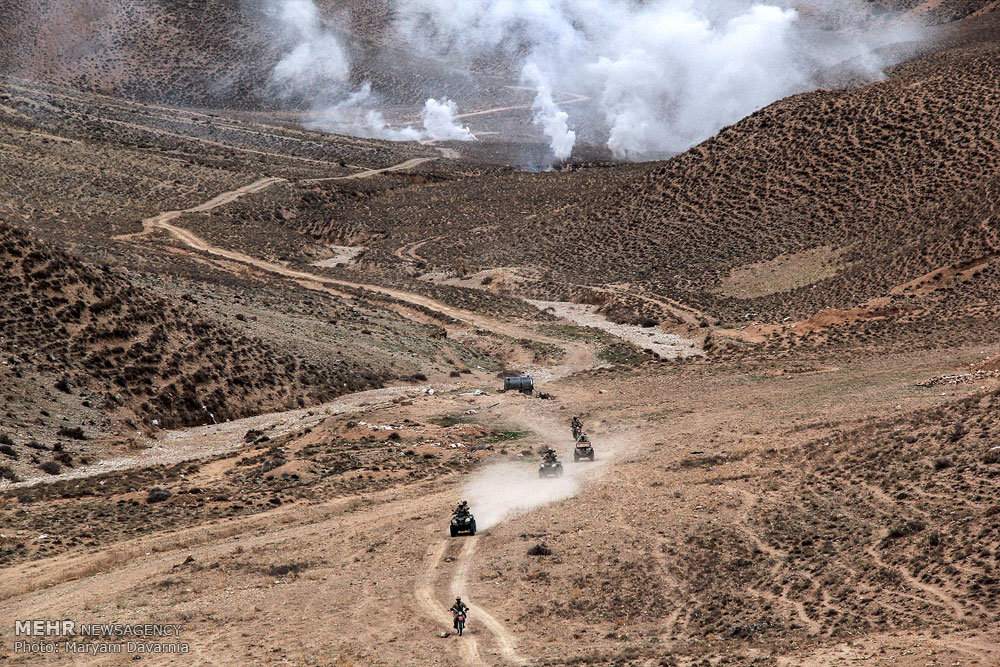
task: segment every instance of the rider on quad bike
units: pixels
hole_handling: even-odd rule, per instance
[[[469,514],[470,512],[468,501],[462,500],[459,504],[453,511],[453,516],[464,516]]]
[[[555,450],[549,447],[543,454],[542,459],[544,463],[557,463],[557,456]]]
[[[469,607],[462,601],[461,597],[457,597],[453,606],[448,610],[454,614],[454,626],[457,631],[458,628],[458,616],[464,614],[467,618]]]

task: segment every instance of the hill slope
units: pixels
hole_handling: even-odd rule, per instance
[[[271,345],[225,325],[193,305],[157,296],[135,286],[126,276],[111,269],[86,264],[7,225],[0,225],[0,299],[11,305],[0,320],[6,415],[0,416],[0,431],[15,435],[21,444],[31,438],[50,439],[65,428],[82,426],[86,435],[122,433],[113,418],[150,424],[156,418],[162,427],[206,422],[206,407],[220,420],[266,410],[294,406],[377,385],[387,378],[387,372],[341,358],[318,363],[294,351],[280,351]],[[74,416],[74,422],[49,417],[49,413]]]

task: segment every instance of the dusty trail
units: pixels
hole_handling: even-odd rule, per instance
[[[331,181],[344,180],[353,180],[366,178],[383,173],[403,171],[413,168],[422,164],[436,160],[438,158],[426,157],[421,158],[414,158],[399,164],[379,169],[371,169],[345,176],[319,178],[300,181],[303,184],[312,184]]]
[[[455,119],[461,119],[489,115],[511,111],[528,110],[532,109],[532,104],[522,104],[503,107],[497,107],[481,110],[474,111],[456,115]],[[574,93],[564,93],[571,96],[569,99],[557,101],[556,104],[561,106],[563,105],[589,101],[590,97]],[[512,86],[508,88],[535,91],[531,88],[525,88]]]
[[[512,635],[498,620],[483,609],[467,598],[463,598],[470,609],[470,620],[482,623],[496,639],[502,656],[507,661],[516,665],[522,665],[528,662],[516,652],[515,641]],[[465,591],[471,562],[475,554],[479,538],[474,536],[465,540],[458,561],[458,565],[451,582],[451,594],[459,597]]]
[[[158,228],[169,229],[178,229],[167,223],[189,213],[203,213],[233,202],[247,195],[263,191],[278,183],[287,182],[285,178],[269,177],[264,178],[232,191],[225,192],[203,203],[188,209],[163,212],[142,222],[143,230],[136,233],[121,235],[112,238],[120,241],[129,240],[148,235]],[[195,235],[190,235],[196,239]]]
[[[262,431],[272,438],[317,425],[328,417],[348,412],[361,413],[389,406],[398,398],[409,399],[425,394],[429,387],[403,386],[362,391],[342,396],[320,405],[288,411],[266,413],[223,423],[167,431],[148,448],[133,454],[122,455],[55,475],[40,476],[17,483],[0,482],[0,489],[23,488],[65,480],[88,478],[107,473],[147,467],[154,465],[168,465],[227,453],[245,445],[244,434],[251,429]],[[453,386],[434,386],[435,391],[445,391]]]
[[[148,235],[159,229],[166,231],[192,249],[251,266],[263,271],[298,281],[304,288],[330,293],[343,298],[344,293],[330,288],[338,286],[380,294],[417,306],[430,309],[467,325],[490,330],[510,336],[523,337],[523,332],[518,327],[496,321],[473,312],[453,307],[429,297],[418,294],[381,286],[336,279],[290,268],[286,266],[253,257],[244,253],[215,246],[192,231],[174,225],[170,222],[188,213],[203,213],[236,200],[246,195],[262,191],[278,183],[288,181],[280,178],[265,178],[232,191],[223,193],[200,205],[181,211],[168,211],[144,220],[142,232],[115,237],[116,240],[131,240]],[[366,176],[414,165],[413,160],[382,170],[370,170]]]

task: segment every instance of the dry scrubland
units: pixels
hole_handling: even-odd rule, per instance
[[[906,9],[935,26],[933,43],[876,84],[811,92],[774,103],[668,162],[628,165],[606,163],[590,147],[561,171],[533,175],[503,165],[504,156],[528,154],[538,146],[485,141],[455,158],[439,149],[302,131],[294,111],[263,108],[255,94],[273,60],[234,3],[161,2],[152,5],[15,3],[0,13],[0,301],[0,477],[22,483],[0,490],[0,616],[183,623],[197,661],[386,664],[690,665],[695,664],[997,664],[1000,545],[997,306],[1000,283],[998,22],[988,2],[870,3],[869,10]],[[598,463],[572,465],[553,500],[468,539],[447,538],[447,510],[462,496],[518,503],[537,491],[536,454],[550,444],[569,459],[568,416],[581,413],[597,449]],[[367,50],[356,76],[377,73],[398,102],[424,96],[420,61],[400,65],[383,50],[387,2],[350,6],[355,38]],[[685,336],[705,354],[674,361],[540,311],[525,299],[583,302],[637,331]],[[466,637],[444,637],[447,602],[458,592],[475,605]],[[504,368],[532,371],[545,398],[496,393]],[[474,480],[497,461],[512,473],[510,498]],[[497,88],[480,93],[484,108],[510,101]],[[155,225],[150,218],[206,205]],[[148,45],[172,45],[174,61]],[[227,425],[209,425],[204,405]]]

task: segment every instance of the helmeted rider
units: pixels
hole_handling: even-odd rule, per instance
[[[578,439],[578,443],[581,445],[589,445],[590,443],[589,436],[585,433],[581,433],[581,434]]]
[[[468,501],[463,500],[459,504],[453,511],[453,516],[464,516],[470,513]]]
[[[571,427],[574,438],[578,438],[582,432],[583,427],[582,422],[578,416],[573,416],[571,420]]]
[[[546,463],[553,463],[557,462],[556,453],[554,449],[550,448],[543,453],[543,461]]]
[[[465,614],[467,618],[469,608],[462,600],[460,596],[455,598],[455,602],[449,610],[454,614],[454,621],[453,623],[456,630],[458,626],[458,614]]]

